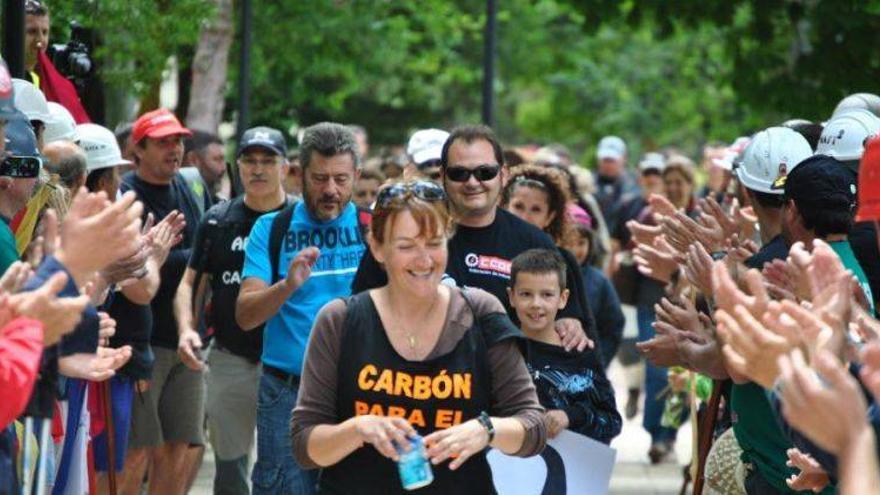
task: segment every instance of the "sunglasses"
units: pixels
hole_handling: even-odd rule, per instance
[[[432,182],[426,181],[413,181],[407,182],[395,183],[380,190],[376,199],[376,208],[384,208],[394,201],[405,199],[409,197],[414,197],[427,202],[437,202],[444,201],[446,197],[444,190],[438,185]]]
[[[501,169],[500,165],[494,164],[487,164],[485,165],[480,165],[472,169],[460,166],[447,166],[445,170],[445,176],[450,180],[454,182],[467,182],[472,176],[481,182],[489,181],[497,177]]]
[[[14,178],[34,178],[38,177],[42,165],[42,161],[39,157],[25,156],[6,156],[0,164],[0,176]]]

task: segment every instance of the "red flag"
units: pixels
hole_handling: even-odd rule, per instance
[[[77,124],[90,123],[91,121],[80,101],[74,85],[59,72],[45,53],[38,50],[38,62],[36,66],[36,71],[40,79],[40,88],[48,101],[57,102],[66,108],[72,115]]]

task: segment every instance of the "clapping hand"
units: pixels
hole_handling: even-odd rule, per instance
[[[732,314],[735,306],[740,305],[747,309],[755,319],[761,318],[770,301],[760,272],[755,269],[748,270],[745,275],[745,281],[750,294],[741,291],[732,277],[727,265],[722,261],[716,261],[713,266],[712,275],[713,292],[717,307],[724,310],[729,314]]]
[[[41,287],[33,291],[8,296],[7,301],[8,307],[14,314],[29,317],[41,321],[44,326],[44,345],[53,345],[64,335],[72,331],[82,318],[82,313],[88,304],[91,297],[84,294],[77,297],[69,297],[59,298],[58,294],[63,290],[68,281],[68,277],[63,271],[53,274]]]
[[[104,192],[93,194],[82,188],[73,199],[70,209],[60,229],[60,244],[55,256],[72,274],[78,285],[82,285],[91,278],[94,273],[106,267],[117,260],[130,256],[139,249],[142,204],[136,201],[136,195],[130,191],[114,202],[109,202]]]
[[[796,491],[803,491],[810,490],[816,493],[820,492],[829,484],[830,480],[827,473],[815,459],[811,456],[802,452],[796,448],[787,449],[788,460],[786,464],[789,467],[798,469],[799,473],[792,475],[786,480],[786,484],[792,489]]]
[[[0,292],[11,294],[18,293],[24,286],[27,281],[34,273],[30,264],[20,261],[14,261],[8,268],[0,278]]]
[[[185,216],[176,210],[174,210],[167,215],[161,222],[145,230],[146,243],[150,249],[150,254],[156,262],[158,266],[162,266],[166,260],[171,249],[183,239],[182,232],[186,225]]]
[[[808,365],[800,351],[796,350],[781,357],[778,364],[781,371],[779,384],[783,415],[788,422],[820,447],[836,456],[840,456],[849,445],[860,435],[866,432],[873,434],[867,421],[867,404],[858,384],[835,356],[822,350],[815,360],[815,370]]]
[[[642,244],[638,244],[633,253],[633,259],[637,264],[639,272],[643,275],[665,283],[669,282],[673,274],[680,268],[673,252],[657,249],[661,245],[657,239],[654,247]]]
[[[731,313],[722,309],[715,313],[718,334],[724,343],[722,350],[727,366],[740,375],[744,376],[766,388],[771,388],[779,375],[778,358],[792,350],[798,338],[788,327],[784,327],[787,334],[781,334],[770,330],[741,305],[736,305]]]
[[[655,240],[662,234],[662,227],[658,226],[642,224],[635,220],[631,220],[625,223],[632,236],[632,240],[637,244],[653,246]]]

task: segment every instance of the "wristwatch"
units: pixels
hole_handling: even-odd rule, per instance
[[[495,434],[495,429],[489,416],[487,412],[481,411],[480,415],[477,417],[477,421],[486,429],[489,437],[488,443],[491,443],[493,441]]]

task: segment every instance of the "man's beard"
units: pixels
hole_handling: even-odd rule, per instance
[[[320,209],[322,196],[315,198],[308,192],[308,188],[304,187],[302,191],[303,201],[304,201],[311,216],[317,219],[324,220],[331,220],[340,215],[346,204],[348,204],[351,200],[351,194],[347,197],[341,197],[338,204],[338,211],[336,216],[330,217]]]

